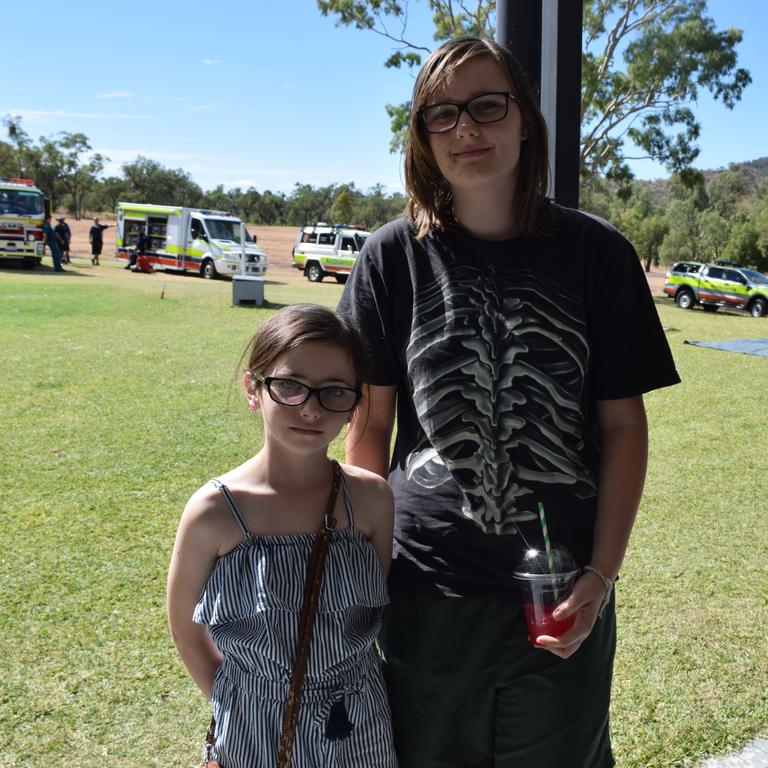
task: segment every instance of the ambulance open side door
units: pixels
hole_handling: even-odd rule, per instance
[[[183,211],[181,216],[169,216],[168,219],[166,237],[167,235],[166,256],[169,262],[174,261],[173,267],[169,264],[170,268],[184,270],[186,244],[184,234],[185,230],[184,226],[188,216],[187,212]]]

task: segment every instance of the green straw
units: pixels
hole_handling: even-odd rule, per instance
[[[543,504],[540,501],[538,505],[540,519],[542,528],[547,557],[550,573],[554,574],[554,565],[550,541],[547,527],[545,517]]]

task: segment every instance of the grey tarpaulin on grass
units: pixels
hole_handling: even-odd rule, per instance
[[[759,356],[768,357],[768,338],[759,338],[755,339],[738,339],[726,341],[712,342],[685,340],[683,343],[708,348]]]

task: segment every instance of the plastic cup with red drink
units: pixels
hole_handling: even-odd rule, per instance
[[[563,547],[553,543],[548,554],[546,550],[528,549],[513,574],[520,590],[528,629],[529,640],[533,645],[537,644],[536,639],[543,635],[558,637],[568,630],[573,624],[576,617],[572,615],[564,619],[555,619],[552,615],[556,607],[570,595],[576,580],[581,572],[572,555]]]

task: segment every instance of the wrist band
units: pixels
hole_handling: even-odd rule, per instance
[[[590,565],[586,565],[583,569],[584,572],[590,572],[596,575],[602,582],[605,589],[605,595],[600,606],[598,613],[598,617],[601,618],[606,607],[609,603],[614,584],[613,581],[606,576],[602,572]]]

